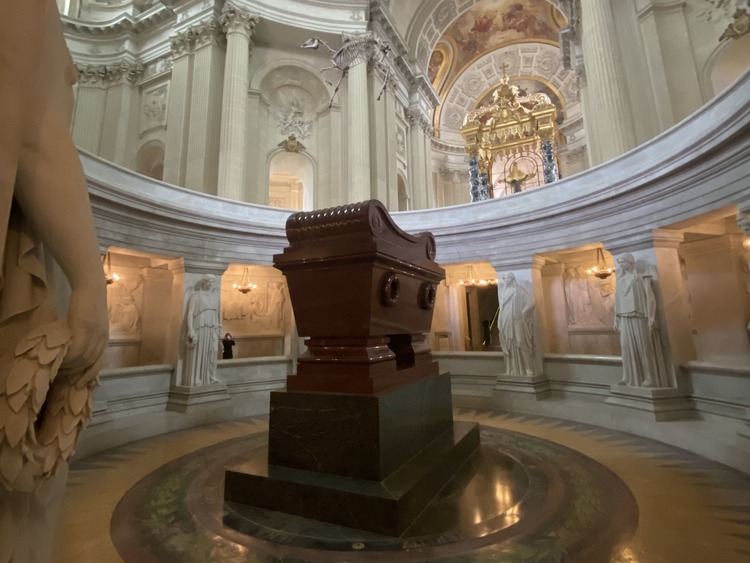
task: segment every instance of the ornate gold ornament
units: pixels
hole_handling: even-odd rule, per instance
[[[557,111],[547,94],[535,93],[524,95],[519,87],[509,83],[509,78],[506,73],[506,65],[503,63],[501,84],[493,93],[493,103],[476,109],[467,114],[460,132],[465,142],[465,149],[468,155],[477,157],[480,172],[486,173],[493,182],[499,180],[522,182],[528,179],[528,175],[519,171],[517,166],[513,167],[508,178],[493,178],[492,167],[498,156],[508,157],[528,152],[540,152],[545,141],[557,144],[560,136],[556,125]]]
[[[307,148],[298,140],[294,134],[290,134],[288,138],[277,144],[277,146],[282,147],[285,151],[297,153]]]

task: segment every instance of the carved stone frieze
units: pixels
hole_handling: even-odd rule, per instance
[[[142,64],[123,60],[118,63],[107,65],[76,65],[78,75],[79,83],[87,85],[99,85],[106,86],[125,83],[134,85],[142,74],[144,69]]]

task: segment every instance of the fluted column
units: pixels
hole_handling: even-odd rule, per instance
[[[593,112],[583,113],[593,121],[586,124],[587,131],[595,132],[593,141],[599,145],[598,155],[592,152],[592,157],[596,157],[592,165],[609,160],[633,148],[636,143],[631,112],[627,96],[626,87],[616,40],[616,32],[610,0],[581,0],[582,40],[583,56],[585,61],[589,103],[593,106]]]
[[[348,198],[349,202],[367,201],[371,196],[370,181],[370,138],[369,115],[368,74],[368,64],[365,62],[354,65],[348,72],[347,81],[346,114],[347,118],[348,190]]]
[[[245,180],[245,154],[247,95],[248,83],[250,42],[253,30],[259,18],[228,2],[223,8],[220,22],[227,37],[227,50],[225,64],[222,104],[219,162],[218,195],[230,199],[241,199]]]

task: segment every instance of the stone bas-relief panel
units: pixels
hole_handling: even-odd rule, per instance
[[[274,355],[282,355],[284,338],[288,331],[290,315],[286,284],[284,278],[272,268],[257,266],[248,267],[248,280],[257,286],[253,291],[243,294],[231,285],[242,282],[243,268],[232,265],[222,278],[221,307],[222,336],[229,332],[237,343],[234,352],[234,358]]]
[[[567,309],[567,323],[569,328],[576,328],[602,330],[612,330],[615,314],[614,309],[616,285],[616,277],[613,275],[605,279],[600,279],[586,273],[586,268],[581,266],[573,268],[565,268],[564,273],[564,287]]]
[[[140,132],[141,136],[145,133],[154,129],[166,127],[168,94],[169,88],[169,83],[164,83],[144,91],[142,104]]]
[[[138,340],[141,336],[141,312],[143,291],[142,286],[143,279],[137,271],[128,270],[127,273],[123,273],[118,281],[108,287],[107,296],[110,338],[115,340],[120,339],[127,339]]]

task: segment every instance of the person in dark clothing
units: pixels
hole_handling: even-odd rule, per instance
[[[232,347],[236,344],[231,334],[227,332],[222,340],[223,350],[223,354],[222,359],[233,359],[233,351]]]

